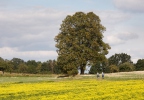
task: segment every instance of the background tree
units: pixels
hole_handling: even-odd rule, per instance
[[[0,56],[0,61],[4,61],[5,60],[1,57]]]
[[[126,62],[133,63],[131,59],[131,56],[124,53],[120,53],[122,54],[118,54],[112,55],[109,59],[108,57],[109,65],[114,65],[119,66],[121,64]]]
[[[39,61],[37,62],[36,73],[41,73],[41,68],[42,62]]]
[[[92,12],[90,12],[86,14],[82,12],[76,12],[75,14],[71,16],[69,15],[66,17],[61,25],[60,32],[55,38],[56,43],[57,41],[56,47],[58,48],[57,53],[58,51],[58,57],[57,61],[58,65],[62,71],[62,72],[67,74],[74,69],[77,70],[79,67],[82,75],[83,73],[84,75],[84,71],[88,62],[91,63],[91,64],[96,62],[97,61],[102,61],[106,59],[105,55],[108,54],[108,49],[110,49],[110,46],[107,44],[103,42],[103,37],[102,33],[104,32],[106,28],[100,23],[101,21],[99,17],[95,14]],[[73,72],[75,72],[74,70]]]
[[[4,72],[6,69],[6,64],[4,59],[0,57],[0,71],[2,71],[4,75]]]
[[[60,68],[58,67],[57,62],[56,60],[53,60],[54,72],[54,74],[60,74],[61,72]]]
[[[36,69],[38,65],[36,61],[34,60],[30,60],[26,62],[26,64],[28,67],[28,73],[36,74],[37,73]]]
[[[135,70],[135,66],[131,63],[127,62],[124,63],[119,66],[119,71],[122,72],[127,72]]]
[[[28,71],[28,66],[24,63],[22,63],[18,65],[18,72],[21,73],[27,73]]]
[[[135,66],[136,66],[136,70],[139,71],[140,71],[144,70],[144,59],[138,59],[138,60]]]
[[[109,72],[113,73],[114,72],[119,72],[119,68],[115,65],[110,65],[109,68]]]
[[[18,72],[18,68],[19,64],[24,63],[24,60],[23,60],[19,58],[13,58],[11,61],[13,65],[13,70],[14,68],[13,72]]]
[[[10,60],[5,59],[5,61],[1,56],[0,58],[0,71],[1,71],[5,72],[4,71],[12,73],[12,72],[17,73],[33,73],[31,74],[35,73],[34,74],[38,73],[45,74],[52,74],[50,73],[56,74],[60,74],[61,72],[58,66],[57,65],[57,61],[55,60],[49,60],[45,62],[39,62],[41,61],[36,62],[35,60],[29,60],[26,62],[23,60],[19,58],[14,58]]]
[[[52,75],[54,72],[54,68],[53,61],[51,60],[49,60],[48,63],[51,70]]]
[[[49,62],[50,61],[45,61],[47,62],[43,62],[41,66],[41,73],[53,73],[51,72],[51,68]]]
[[[98,71],[98,67],[101,65],[96,64],[94,65],[92,65],[90,69],[89,74],[96,74]]]
[[[108,67],[107,63],[108,63],[106,59],[104,62],[101,62],[99,61],[92,65],[89,72],[91,74],[96,74],[97,72],[101,73],[102,72],[106,72],[107,67]]]
[[[6,67],[7,65],[6,71],[12,73],[14,69],[14,66],[12,62],[11,61],[7,61],[6,65],[7,63]]]

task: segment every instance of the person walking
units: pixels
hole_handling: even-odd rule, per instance
[[[102,79],[104,79],[104,73],[102,71]]]
[[[97,74],[97,78],[99,78],[100,77],[98,71]]]

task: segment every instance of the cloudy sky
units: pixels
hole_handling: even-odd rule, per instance
[[[111,48],[107,57],[109,57],[117,53],[126,53],[132,57],[133,62],[137,62],[138,59],[144,59],[144,44],[143,46],[144,40],[144,0],[0,0],[0,57],[10,60],[15,57],[20,58],[26,61],[28,60],[45,61],[52,59],[56,59],[57,57],[54,38],[59,32],[60,25],[64,19],[67,15],[72,15],[76,12],[81,11],[86,13],[92,11],[100,17],[102,25],[106,27],[106,31],[104,33],[104,41],[110,44]]]

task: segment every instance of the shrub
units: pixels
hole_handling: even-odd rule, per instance
[[[119,72],[119,68],[115,65],[111,65],[110,64],[109,69],[111,73],[115,72]]]
[[[96,74],[97,72],[98,67],[97,69],[97,67],[93,65],[94,66],[91,66],[89,73],[90,74]]]
[[[122,72],[126,72],[133,71],[135,68],[136,67],[132,64],[128,62],[126,62],[122,64],[119,66],[119,71]]]
[[[67,75],[71,75],[74,76],[78,74],[78,70],[75,68],[76,69],[71,69],[73,70],[66,72],[69,74]]]

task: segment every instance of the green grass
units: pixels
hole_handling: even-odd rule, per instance
[[[3,74],[0,74],[0,83],[14,82],[21,83],[30,82],[28,83],[47,81],[56,81],[71,80],[75,80],[90,79],[94,79],[101,80],[102,80],[101,76],[99,79],[96,78],[96,75],[78,75],[74,77],[58,78],[56,77],[59,75],[45,74],[19,74],[11,73],[13,74],[7,73]],[[126,72],[122,73],[124,72],[121,73],[105,74],[105,76],[104,80],[110,80],[114,81],[123,80],[144,80],[144,72],[141,73],[143,74],[139,74],[134,72]]]
[[[116,73],[116,75],[110,75],[112,76],[107,75],[105,78],[108,80],[144,80],[144,72],[140,74],[133,72],[123,72],[119,73]]]
[[[0,83],[8,83],[6,82],[10,83],[10,82],[14,83],[12,82],[16,83],[14,82],[21,83],[30,82],[28,83],[34,82],[49,81],[51,81],[56,80],[57,76],[58,75],[48,74],[25,74],[11,73],[12,74],[8,73],[6,73],[2,74],[1,72],[0,77]]]
[[[36,82],[47,81],[51,81],[55,80],[55,78],[45,77],[0,77],[0,83],[4,83],[9,82],[7,83],[12,82],[18,82],[22,83],[29,82]]]

